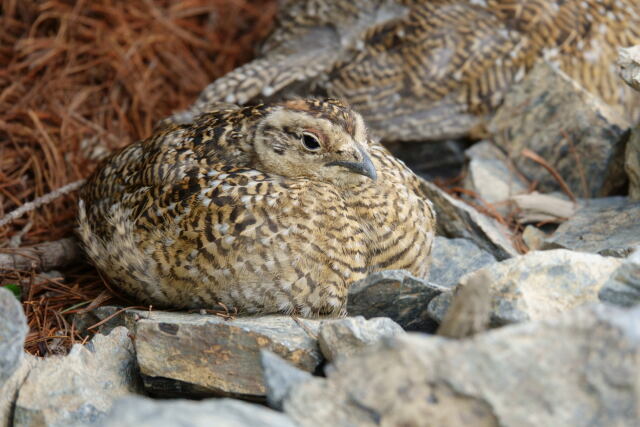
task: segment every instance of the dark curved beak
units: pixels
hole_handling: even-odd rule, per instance
[[[345,168],[355,173],[368,177],[374,181],[377,179],[377,175],[375,167],[367,153],[360,147],[358,147],[363,159],[362,162],[357,162],[337,161],[331,162],[326,164],[326,166],[340,166]]]

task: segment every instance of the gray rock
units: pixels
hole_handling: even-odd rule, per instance
[[[447,287],[454,287],[462,276],[492,263],[496,262],[495,257],[488,252],[482,249],[470,240],[461,238],[448,238],[440,236],[436,236],[432,252],[432,260],[429,278],[429,281]]]
[[[115,329],[107,336],[98,334],[86,345],[74,345],[69,354],[65,356],[54,356],[37,360],[19,391],[15,409],[14,423],[17,426],[67,425],[84,422],[89,423],[94,422],[103,417],[117,398],[139,391],[137,367],[135,361],[134,348],[126,328],[120,327]]]
[[[465,203],[452,197],[432,183],[425,181],[421,181],[421,188],[426,197],[433,202],[437,214],[438,234],[450,237],[458,237],[470,239],[480,247],[486,250],[500,260],[506,259],[518,254],[509,238],[510,232],[501,224],[494,219],[484,215]]]
[[[347,311],[350,316],[362,316],[366,318],[387,317],[398,323],[403,329],[417,331],[434,331],[437,325],[428,317],[427,308],[430,300],[448,288],[416,278],[406,271],[398,270],[389,270],[372,274],[366,278],[351,285],[349,290]]]
[[[127,316],[141,316],[134,326],[136,338],[135,342],[138,361],[146,389],[156,396],[184,396],[195,397],[218,396],[234,396],[249,399],[263,399],[266,393],[261,363],[260,349],[268,349],[303,370],[313,372],[322,360],[316,338],[320,320],[295,319],[287,316],[248,317],[226,320],[216,316],[155,311],[150,314],[146,312],[130,312]]]
[[[307,381],[313,378],[311,374],[296,367],[275,354],[268,350],[261,349],[261,361],[266,389],[267,401],[270,407],[277,410],[282,410],[282,403],[292,389],[299,384]]]
[[[630,123],[616,110],[582,88],[572,79],[549,63],[540,61],[519,84],[512,86],[503,103],[490,123],[489,130],[494,135],[494,142],[505,151],[524,175],[531,180],[539,182],[538,191],[549,192],[561,189],[556,180],[544,167],[522,155],[523,149],[529,149],[545,159],[564,179],[574,194],[583,198],[608,196],[623,186],[626,180],[623,170],[625,135]]]
[[[640,125],[632,131],[626,147],[625,156],[625,171],[629,180],[629,198],[633,201],[640,201]]]
[[[475,275],[485,274],[491,285],[492,305],[491,321],[494,326],[531,320],[549,319],[576,307],[599,301],[598,293],[610,276],[621,264],[620,259],[564,250],[552,250],[550,251],[534,251],[521,256],[485,267],[462,278],[461,282],[472,280]],[[438,296],[429,307],[429,314],[440,323],[451,299],[451,294]]]
[[[514,168],[509,166],[507,157],[502,151],[489,141],[483,141],[474,145],[464,153],[469,160],[464,184],[466,188],[474,192],[485,202],[489,203],[495,209],[503,215],[509,212],[508,200],[515,195],[528,192],[528,186],[515,172]]]
[[[0,384],[4,383],[14,372],[20,364],[23,354],[24,341],[28,330],[26,319],[21,304],[11,292],[4,288],[0,287]]]
[[[600,300],[610,303],[625,307],[629,307],[640,303],[640,247],[638,247],[633,254],[623,261],[623,263],[613,274],[600,291],[599,296]]]
[[[594,199],[577,211],[572,218],[565,222],[545,241],[544,248],[565,248],[582,252],[598,253],[602,255],[622,257],[627,256],[634,247],[640,244],[640,202],[629,202],[625,197],[610,197],[612,198]]]
[[[445,426],[453,425],[510,426],[554,426],[637,425],[640,400],[637,375],[640,367],[640,308],[629,310],[608,306],[590,306],[566,313],[555,319],[514,325],[487,332],[472,339],[452,340],[421,334],[408,334],[381,343],[375,350],[338,361],[325,379],[316,379],[298,386],[284,403],[285,413],[302,426],[333,425],[376,426],[380,425]]]
[[[36,364],[38,360],[35,356],[25,353],[20,364],[14,370],[12,375],[2,382],[0,382],[0,427],[11,427],[13,424],[13,416],[18,393],[31,369]]]
[[[339,357],[344,357],[352,355],[372,346],[384,338],[396,336],[404,333],[402,327],[389,318],[378,317],[367,320],[363,316],[358,316],[335,320],[324,321],[320,327],[319,337],[318,341],[322,352],[326,359],[331,362],[335,360]]]
[[[256,426],[277,427],[294,427],[295,425],[286,415],[272,410],[263,406],[231,399],[211,399],[200,401],[176,400],[154,400],[146,398],[133,396],[118,400],[106,418],[100,422],[91,426],[98,427],[120,427],[125,426],[148,427],[174,427],[178,426],[191,427],[252,427]]]

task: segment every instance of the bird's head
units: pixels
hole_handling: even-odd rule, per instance
[[[362,117],[342,103],[335,100],[320,101],[316,100],[294,100],[279,104],[272,108],[258,124],[254,143],[258,163],[262,170],[291,178],[298,177],[310,178],[332,183],[338,186],[348,186],[360,184],[366,180],[377,180],[377,174],[368,151],[367,133]]]

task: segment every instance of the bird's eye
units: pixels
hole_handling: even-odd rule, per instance
[[[303,133],[302,136],[302,143],[306,149],[313,151],[320,149],[320,144],[316,136],[312,134],[308,133]]]

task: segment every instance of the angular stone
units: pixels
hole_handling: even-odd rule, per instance
[[[388,317],[407,330],[420,331],[434,331],[437,325],[428,317],[427,310],[429,301],[448,288],[416,278],[406,271],[400,270],[389,270],[372,274],[366,278],[351,285],[349,289],[347,312],[351,316],[364,316],[365,318]]]
[[[311,379],[312,375],[306,371],[299,369],[275,354],[268,350],[261,349],[261,361],[266,389],[267,401],[270,407],[277,410],[282,410],[282,403],[292,389],[299,384],[307,381]]]
[[[477,246],[474,242],[468,239],[458,238],[448,238],[440,236],[436,236],[432,252],[432,259],[429,278],[429,281],[445,287],[454,287],[462,276],[492,263],[496,262],[495,256]]]
[[[422,334],[410,334],[383,341],[375,350],[337,361],[325,380],[317,379],[297,386],[284,403],[285,413],[302,426],[331,425],[353,425],[364,426],[395,425],[542,426],[637,425],[640,400],[638,374],[640,367],[640,307],[630,310],[601,305],[582,308],[548,321],[532,322],[505,327],[465,340],[450,340]]]
[[[626,257],[634,247],[640,244],[640,202],[629,202],[625,197],[612,197],[608,198],[590,200],[588,204],[577,211],[572,218],[562,224],[546,241],[543,248],[565,248],[577,251],[595,253],[608,256]]]
[[[150,393],[160,396],[188,396],[193,397],[220,396],[236,396],[248,399],[263,399],[266,393],[260,354],[260,349],[267,349],[305,371],[313,372],[322,360],[316,339],[320,320],[297,319],[286,316],[249,317],[226,320],[216,316],[155,311],[156,312],[129,312],[127,316],[139,315],[140,319],[135,322],[136,348],[138,361],[145,386]]]
[[[531,320],[540,320],[554,317],[573,308],[598,301],[598,293],[610,276],[621,264],[620,259],[564,250],[551,250],[549,251],[534,251],[521,256],[485,267],[462,278],[460,282],[473,280],[473,276],[485,274],[491,285],[492,305],[491,323],[495,326]],[[437,297],[429,308],[429,314],[440,323],[451,299],[451,293]]]
[[[318,339],[319,345],[322,352],[326,359],[330,362],[334,361],[339,357],[344,357],[352,355],[372,346],[384,338],[397,336],[405,333],[401,327],[391,319],[382,317],[376,318],[372,318],[367,320],[361,316],[357,316],[336,320],[328,320],[323,322],[320,328]]]
[[[139,391],[137,367],[135,361],[134,348],[126,328],[120,327],[115,329],[107,336],[97,334],[86,346],[75,344],[67,356],[54,356],[38,360],[31,370],[19,391],[15,409],[14,424],[18,426],[71,425],[77,423],[91,423],[103,417],[117,398]]]
[[[421,181],[421,188],[426,197],[433,202],[437,214],[438,234],[450,237],[457,237],[470,239],[480,247],[488,251],[499,260],[507,259],[518,254],[510,239],[510,233],[507,228],[494,219],[483,214],[463,202],[452,197],[432,183],[425,181]]]
[[[528,192],[528,186],[515,172],[514,168],[509,168],[507,156],[502,151],[489,141],[483,141],[474,145],[464,153],[469,160],[464,184],[466,188],[474,192],[485,202],[489,203],[495,209],[503,215],[509,212],[508,200],[515,195]]]
[[[28,331],[26,319],[21,305],[17,298],[8,290],[0,287],[0,384],[2,384],[12,375],[19,365],[23,356],[23,350],[25,338]]]
[[[528,149],[545,159],[564,179],[575,195],[582,197],[603,197],[611,194],[622,187],[626,180],[623,169],[624,146],[629,123],[616,110],[582,88],[572,79],[549,63],[540,61],[519,84],[512,86],[502,105],[490,123],[489,128],[497,145],[507,152],[518,168],[528,179],[539,182],[538,191],[549,192],[561,189],[554,177],[541,165],[522,155],[523,150]]]
[[[630,307],[640,303],[640,247],[637,247],[634,253],[624,260],[622,265],[617,269],[599,292],[599,297],[601,301],[610,303],[625,307]]]
[[[259,405],[231,399],[211,399],[199,401],[179,400],[153,400],[148,398],[131,396],[118,400],[106,418],[97,424],[91,424],[92,427],[118,427],[125,426],[148,427],[172,427],[177,426],[200,427],[253,427],[257,426],[274,427],[295,427],[294,423],[285,415]]]

